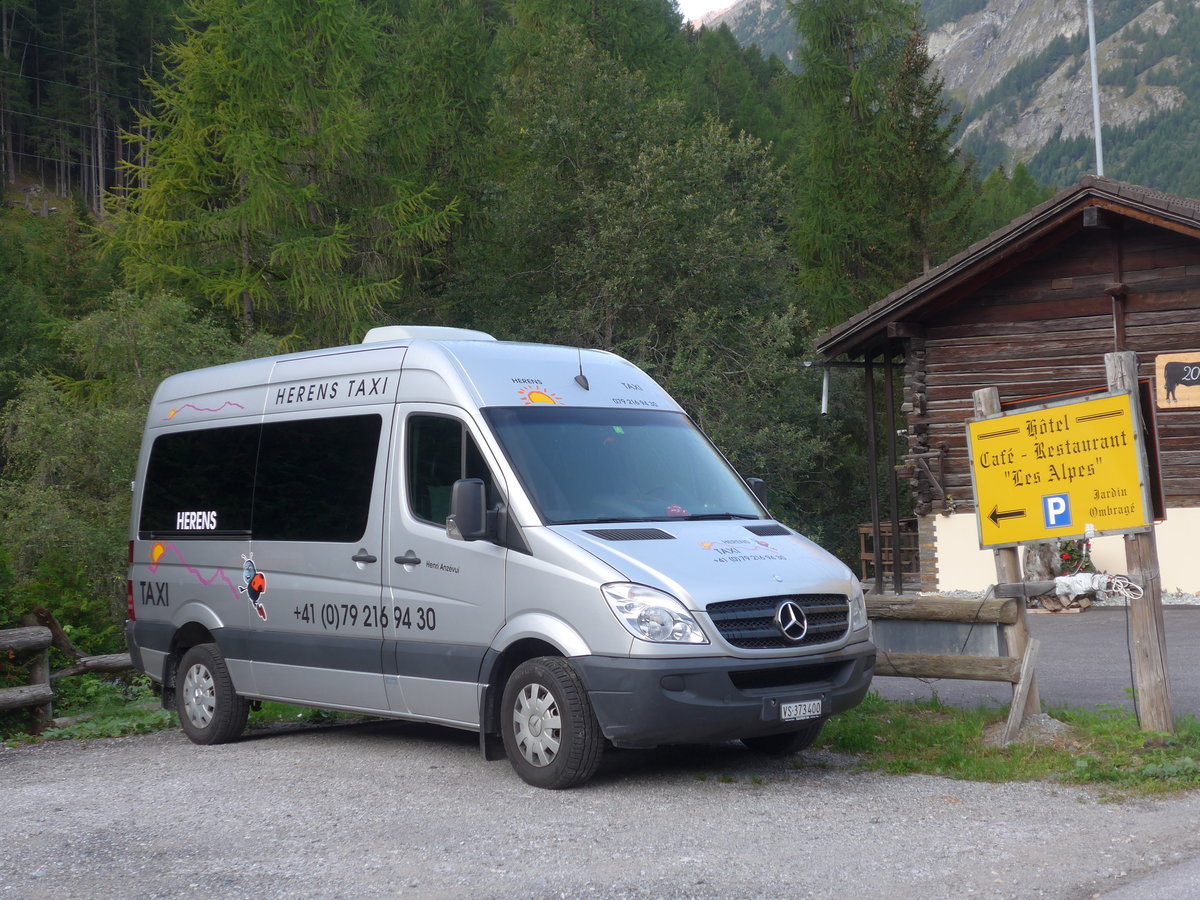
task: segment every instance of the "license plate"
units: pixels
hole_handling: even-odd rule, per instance
[[[780,704],[780,717],[782,721],[801,721],[820,717],[822,713],[822,701],[818,699],[792,702],[785,702]]]

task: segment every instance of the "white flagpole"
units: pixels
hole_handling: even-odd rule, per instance
[[[1087,7],[1090,55],[1093,116],[1093,120],[1096,154],[1096,175],[1104,177],[1104,168],[1101,129],[1095,32],[1093,5],[1093,0],[1087,0]]]

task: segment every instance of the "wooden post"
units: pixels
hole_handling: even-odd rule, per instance
[[[1125,543],[1127,565],[1130,578],[1142,587],[1142,597],[1129,600],[1131,631],[1134,647],[1134,682],[1140,726],[1147,731],[1175,732],[1167,664],[1167,655],[1161,595],[1161,581],[1155,534],[1152,525],[1149,531],[1127,535]],[[1105,354],[1106,373],[1110,391],[1130,393],[1133,397],[1133,409],[1137,412],[1137,357],[1135,352],[1123,351]],[[1135,419],[1140,424],[1140,414]]]
[[[1024,600],[1018,603],[1018,614],[1016,623],[1003,627],[1009,656],[1025,660],[1030,639]],[[994,549],[995,564],[998,584],[1015,583],[1023,581],[1018,550],[1014,547]],[[1021,718],[1041,712],[1040,697],[1035,674],[1031,671],[1019,694],[1016,684],[1013,691],[1014,713],[1016,703],[1024,701],[1020,714]],[[973,391],[975,418],[987,418],[1002,415],[998,388],[992,387]],[[976,497],[976,515],[983,515]]]
[[[49,650],[41,651],[30,664],[30,687],[35,688],[42,685],[49,687],[50,679]],[[33,717],[31,733],[38,734],[48,728],[52,723],[52,703],[48,698],[45,703],[35,706],[32,712]],[[32,614],[22,616],[22,625],[26,627],[38,627],[39,623],[36,616]]]

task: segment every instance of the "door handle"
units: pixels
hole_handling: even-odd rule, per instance
[[[353,562],[360,563],[373,563],[377,562],[377,557],[369,552],[364,548],[361,548],[356,554],[351,557]]]
[[[398,556],[394,558],[395,563],[403,565],[419,565],[422,561],[410,550],[405,556]]]

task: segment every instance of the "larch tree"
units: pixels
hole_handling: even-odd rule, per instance
[[[127,196],[113,198],[106,245],[120,256],[127,278],[136,286],[175,288],[190,298],[229,310],[247,331],[262,326],[310,341],[345,339],[404,291],[422,263],[433,255],[457,216],[455,199],[441,196],[434,182],[405,178],[404,133],[409,124],[396,118],[396,108],[373,105],[375,93],[406,77],[397,45],[404,28],[378,6],[353,0],[328,0],[316,5],[300,0],[190,0],[181,22],[181,38],[163,50],[164,74],[152,83],[153,105],[129,139],[136,147]]]

